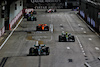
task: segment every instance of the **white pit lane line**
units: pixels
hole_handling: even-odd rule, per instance
[[[22,17],[19,22],[9,35],[0,47],[0,50],[2,48],[11,36],[13,33],[17,28],[22,21],[24,17]]]
[[[83,47],[77,35],[76,38],[82,51],[83,55],[86,55]]]
[[[78,42],[82,52],[85,57],[86,54],[82,45],[77,35],[76,38]],[[72,26],[71,25],[70,21],[67,19],[68,23],[70,26],[73,32],[74,32],[74,30]],[[66,17],[66,16],[65,15],[65,17]]]

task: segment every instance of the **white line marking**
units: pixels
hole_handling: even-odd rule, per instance
[[[77,25],[80,27],[80,24]]]
[[[84,56],[87,54],[83,53]]]
[[[65,28],[60,28],[63,29]]]
[[[80,29],[83,30],[83,28]]]
[[[0,50],[2,48],[11,36],[16,29],[22,21],[24,17],[22,17],[18,24],[16,26],[9,35],[0,47]]]
[[[98,47],[95,47],[96,50],[100,50]]]
[[[93,39],[89,38],[90,41]]]
[[[80,47],[82,48],[81,44]]]
[[[85,52],[83,51],[82,51],[83,53]]]
[[[68,51],[70,48],[71,47],[67,47]]]
[[[86,33],[86,31],[83,32]]]
[[[85,54],[85,52],[81,43],[77,35],[76,38],[82,51],[83,53],[84,56]]]
[[[86,61],[85,64],[87,67],[91,67]]]

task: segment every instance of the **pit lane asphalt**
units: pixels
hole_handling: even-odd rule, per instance
[[[26,21],[26,19],[23,20],[19,26],[15,31],[8,41],[6,43],[2,49],[0,51],[0,59],[2,59],[4,57],[9,57],[7,61],[6,62],[4,67],[40,67],[38,66],[43,67],[84,67],[84,63],[90,61],[91,61],[99,57],[100,55],[100,50],[96,50],[95,47],[96,47],[100,48],[100,41],[99,37],[92,32],[88,28],[83,22],[83,21],[79,19],[75,13],[76,12],[68,11],[64,12],[63,10],[63,12],[51,13],[38,12],[37,16],[36,14],[37,19],[38,20],[34,22],[32,21]],[[50,47],[50,55],[48,56],[41,56],[41,60],[39,60],[39,56],[27,56],[27,55],[29,52],[29,48],[35,45],[35,40],[39,40],[44,42],[45,45]],[[68,32],[75,36],[75,42],[58,42],[58,37],[61,33],[63,31]],[[50,31],[36,32],[36,26],[41,23],[45,23],[49,25],[52,23],[54,26],[54,33],[50,33]],[[27,39],[28,36],[30,36],[34,39]],[[68,61],[68,59],[72,59],[74,61],[70,62]],[[31,33],[26,32],[28,31],[31,31]],[[41,63],[39,66],[39,62],[41,61]],[[82,51],[82,47],[83,49],[85,51]],[[63,25],[63,27],[59,26],[62,25]],[[69,47],[70,49],[66,48]],[[83,32],[85,31],[86,33]],[[78,37],[78,41],[77,39]],[[80,45],[81,43],[81,47]],[[85,56],[84,54],[85,52]]]

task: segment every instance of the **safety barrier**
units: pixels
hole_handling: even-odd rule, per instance
[[[23,13],[21,10],[11,22],[9,25],[9,29],[10,31],[12,27],[22,15]]]

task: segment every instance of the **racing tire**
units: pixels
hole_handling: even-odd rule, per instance
[[[55,9],[54,12],[57,12]]]
[[[36,27],[36,31],[39,31],[39,29],[37,25]]]
[[[66,37],[62,37],[60,34],[59,38],[59,42],[66,42]]]
[[[42,31],[41,26],[39,29],[39,26],[36,26],[36,31]]]
[[[36,17],[35,20],[36,21],[37,21]]]
[[[46,47],[46,55],[49,55],[50,53],[50,48],[48,47]]]
[[[45,27],[48,29],[45,31],[49,31],[49,26]]]
[[[47,9],[45,12],[47,13]]]
[[[29,51],[29,55],[32,55],[34,52],[34,48],[30,48]]]
[[[72,38],[73,42],[75,42],[75,37],[73,35]]]
[[[59,36],[59,42],[63,42],[61,40],[61,36]]]

